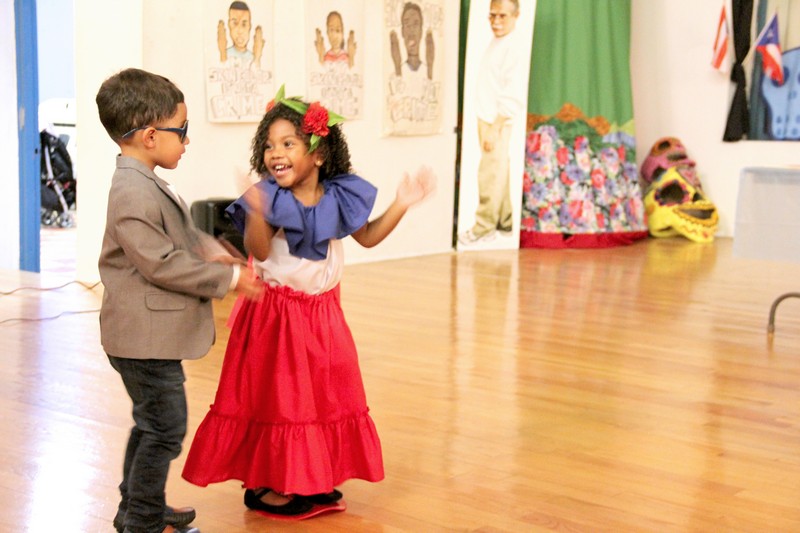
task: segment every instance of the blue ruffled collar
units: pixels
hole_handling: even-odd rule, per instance
[[[281,188],[271,176],[254,185],[264,192],[270,200],[266,220],[274,227],[283,229],[292,255],[312,260],[321,260],[327,257],[329,239],[341,239],[359,229],[368,221],[378,190],[364,179],[352,174],[343,174],[322,182],[325,190],[319,202],[313,206],[305,206],[297,200],[289,189]],[[238,230],[243,233],[248,207],[243,196],[226,208]]]

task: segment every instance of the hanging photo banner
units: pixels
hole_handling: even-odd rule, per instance
[[[248,2],[223,0],[206,0],[204,20],[207,113],[209,122],[259,122],[263,114],[267,103],[275,93],[273,77],[274,35],[271,23],[274,19],[273,0],[261,0]]]
[[[363,0],[306,0],[306,29],[308,82],[307,93],[309,101],[318,101],[324,106],[349,120],[361,118],[363,111],[363,104],[364,8]]]
[[[443,73],[444,43],[444,0],[384,0],[385,37],[384,42],[384,135],[428,135],[440,133],[441,128],[442,106],[441,89]]]
[[[458,250],[515,249],[519,247],[520,212],[525,148],[525,133],[531,47],[536,4],[536,0],[473,0],[470,5],[466,52],[458,215]]]
[[[753,140],[800,141],[800,107],[797,96],[800,92],[800,9],[791,7],[797,1],[763,0],[758,2],[753,17],[759,32],[754,40],[744,67],[750,70],[749,107],[749,128],[746,139]]]

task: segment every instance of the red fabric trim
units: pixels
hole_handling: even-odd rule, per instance
[[[636,241],[648,237],[648,231],[593,234],[573,234],[545,233],[526,231],[520,231],[520,248],[607,248],[631,244]]]

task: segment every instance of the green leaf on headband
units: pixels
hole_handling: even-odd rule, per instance
[[[302,115],[306,114],[308,107],[308,105],[300,101],[293,99],[289,99],[285,98],[281,100],[280,99],[280,103]]]
[[[316,134],[312,134],[311,139],[310,137],[309,148],[308,153],[312,153],[318,146],[321,139],[321,137],[320,136]]]
[[[326,126],[330,127],[336,125],[345,121],[345,118],[329,110],[328,111],[329,119]]]
[[[273,100],[275,104],[282,104],[304,116],[307,111],[308,105],[298,99],[300,97],[295,97],[287,98],[285,95],[285,84],[280,87]]]

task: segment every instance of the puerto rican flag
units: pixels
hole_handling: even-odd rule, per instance
[[[780,85],[784,84],[784,79],[782,63],[782,54],[779,37],[778,26],[777,11],[763,29],[756,40],[756,49],[761,55],[764,75],[769,77],[775,82]]]
[[[730,62],[729,56],[730,44],[730,39],[728,29],[726,8],[724,2],[720,14],[716,36],[713,49],[712,66],[723,73],[728,73]]]

